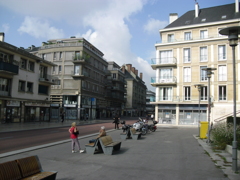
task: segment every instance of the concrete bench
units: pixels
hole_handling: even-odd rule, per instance
[[[100,143],[98,139],[95,139],[97,140],[93,143],[85,144],[86,152],[88,154],[94,154],[95,151],[98,144],[99,143]]]
[[[120,133],[121,140],[127,140],[125,139],[130,138],[131,134],[130,135],[129,128],[127,131]]]
[[[3,180],[18,180],[22,179],[27,180],[33,180],[31,179],[38,180],[42,180],[40,179],[49,180],[55,180],[56,178],[57,173],[56,171],[52,171],[46,172],[48,171],[43,171],[39,160],[38,157],[39,156],[31,156],[29,157],[23,158],[11,161],[5,162],[0,164],[0,179]]]
[[[130,131],[132,139],[137,140],[141,138],[141,134],[143,134],[141,132],[137,132],[134,128],[131,128]]]
[[[115,150],[120,150],[121,144],[121,142],[113,142],[112,138],[109,136],[103,136],[105,137],[100,137],[99,140],[102,148],[105,155],[112,155],[114,149]]]

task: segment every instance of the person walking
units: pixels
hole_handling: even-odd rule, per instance
[[[79,141],[78,140],[78,136],[79,132],[76,126],[76,122],[73,122],[71,125],[70,130],[69,128],[70,137],[72,140],[71,146],[72,148],[72,153],[78,152],[76,151],[75,150],[75,146],[78,146],[78,149],[79,153],[83,153],[84,151],[85,150],[81,150]]]
[[[115,123],[115,129],[119,129],[119,125],[118,127],[120,118],[119,118],[117,114],[114,119],[113,123]]]
[[[151,119],[153,122],[154,118],[154,114],[151,115]]]
[[[61,116],[61,121],[63,124],[65,116],[65,111],[62,111]]]

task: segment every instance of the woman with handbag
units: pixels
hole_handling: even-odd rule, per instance
[[[81,150],[79,141],[78,140],[78,136],[79,132],[76,126],[76,124],[74,121],[71,125],[71,128],[69,129],[70,137],[72,140],[71,146],[72,148],[72,153],[78,152],[76,151],[75,150],[75,145],[79,146],[78,147],[79,153],[83,153],[84,151],[85,150]]]

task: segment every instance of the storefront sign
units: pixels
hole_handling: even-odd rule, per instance
[[[7,101],[7,106],[15,106],[19,107],[20,105],[20,101]]]
[[[50,107],[50,104],[42,103],[31,102],[27,102],[26,101],[25,106],[29,106],[40,107]]]
[[[76,105],[70,104],[64,104],[64,107],[76,107]]]
[[[59,107],[59,104],[51,104],[51,107]]]

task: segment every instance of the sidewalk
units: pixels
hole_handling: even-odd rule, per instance
[[[44,170],[54,170],[58,171],[57,180],[73,180],[84,179],[89,180],[101,178],[108,180],[116,179],[116,180],[125,178],[130,180],[141,179],[160,179],[164,180],[174,179],[185,180],[220,179],[240,180],[240,175],[232,172],[229,165],[231,162],[231,155],[223,151],[213,152],[204,140],[199,139],[192,134],[197,134],[198,130],[196,127],[169,127],[159,126],[156,132],[143,136],[141,140],[133,140],[131,139],[123,141],[120,151],[115,153],[111,156],[105,155],[101,153],[93,155],[75,153],[71,154],[70,139],[63,141],[52,143],[11,152],[7,154],[0,154],[0,162],[3,162],[33,155],[38,155],[41,163]],[[0,127],[0,132],[44,128],[49,128],[63,126],[69,126],[73,121],[68,120],[63,123],[59,122],[41,123],[1,124]],[[97,135],[97,133],[79,137],[81,148],[91,139]],[[120,134],[121,131],[113,129],[106,132],[116,141],[121,141]],[[109,120],[97,120],[85,122],[81,122],[78,124],[87,124],[107,122],[113,122],[110,118]],[[229,163],[224,163],[222,157],[226,158]]]

